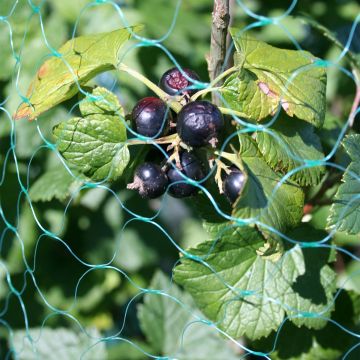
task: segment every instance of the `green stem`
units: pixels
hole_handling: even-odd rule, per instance
[[[150,89],[165,102],[167,103],[169,107],[175,111],[177,114],[181,109],[182,107],[180,103],[166,93],[155,84],[138,72],[133,69],[122,63],[118,66],[118,70],[123,71],[140,81]]]
[[[225,77],[232,73],[237,71],[240,68],[237,66],[233,66],[220,74],[212,81],[211,81],[210,85],[211,87],[218,83],[221,80]]]
[[[222,73],[213,80],[206,89],[201,90],[197,92],[191,97],[191,101],[194,101],[200,97],[210,92],[217,91],[221,92],[222,87],[214,87],[215,85],[225,77],[233,72],[237,71],[238,70],[238,66],[233,66]]]
[[[231,108],[218,107],[221,112],[222,113],[228,115],[235,115],[235,116],[247,119],[249,119],[248,115],[247,115],[244,113],[230,109]]]
[[[214,91],[220,91],[221,88],[219,87],[214,87],[216,88],[210,87],[208,88],[206,88],[197,92],[191,97],[191,101],[195,101],[196,100],[201,96],[206,95],[204,94],[210,93]]]
[[[214,154],[229,161],[233,164],[237,166],[245,175],[246,173],[246,171],[243,163],[241,159],[238,154],[233,153],[229,153],[222,151],[215,150]]]

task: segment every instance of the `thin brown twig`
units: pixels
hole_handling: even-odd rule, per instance
[[[211,81],[215,79],[222,71],[224,68],[224,63],[226,55],[226,47],[227,31],[229,24],[230,19],[229,8],[229,0],[214,0],[214,6],[212,16],[212,25],[211,38],[210,55],[208,61],[208,68]],[[212,99],[215,104],[219,105],[219,100],[216,95],[216,93],[212,93]]]

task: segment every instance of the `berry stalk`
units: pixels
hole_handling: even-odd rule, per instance
[[[118,66],[118,71],[123,71],[140,81],[150,89],[172,109],[177,113],[180,111],[182,107],[180,103],[170,96],[159,87],[144,76],[133,69],[122,63]]]

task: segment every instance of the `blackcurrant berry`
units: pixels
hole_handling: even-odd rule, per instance
[[[149,137],[153,137],[157,135],[163,135],[168,127],[168,116],[170,113],[165,102],[160,99],[153,97],[147,97],[140,100],[135,106],[132,111],[132,119],[135,130],[138,134]],[[161,128],[162,130],[160,134]]]
[[[242,192],[246,182],[246,177],[244,173],[242,171],[235,167],[230,168],[231,172],[225,178],[223,182],[223,189],[224,193],[228,200],[231,204],[234,204],[239,197]]]
[[[175,67],[170,69],[164,73],[160,80],[159,87],[168,94],[173,96],[176,95],[187,94],[190,96],[197,91],[196,90],[186,89],[193,84],[186,78],[177,67]],[[190,78],[199,81],[200,79],[198,75],[193,71],[189,69],[183,69],[183,72]],[[180,91],[184,89],[187,90]]]
[[[194,101],[185,105],[178,114],[177,123],[177,131],[182,141],[187,144],[193,147],[201,147],[209,144],[215,147],[220,133],[224,126],[224,119],[219,109],[211,103],[207,101]]]
[[[152,163],[148,162],[141,165],[136,169],[133,182],[127,185],[127,189],[136,189],[143,198],[148,198],[152,199],[161,196],[165,192],[168,184],[168,178],[159,165]]]
[[[200,161],[194,154],[187,152],[182,152],[180,155],[180,159],[181,169],[176,169],[172,166],[169,167],[167,174],[169,181],[169,185],[179,181],[183,181],[169,187],[169,194],[175,197],[180,198],[187,197],[193,195],[198,191],[197,187],[186,182],[185,178],[181,176],[180,172],[185,175],[189,178],[198,181],[205,177],[203,169]]]

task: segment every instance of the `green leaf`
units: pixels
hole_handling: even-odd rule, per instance
[[[338,276],[338,280],[337,282],[338,286],[347,290],[352,290],[358,294],[360,294],[360,262],[357,260],[352,260],[347,263],[346,262],[345,268]],[[358,245],[359,241],[359,239],[357,239],[357,244],[350,244],[353,245]]]
[[[45,359],[50,360],[66,359],[73,360],[82,358],[88,360],[93,360],[106,359],[106,351],[104,342],[99,342],[95,339],[100,337],[98,331],[94,329],[87,330],[88,334],[84,333],[79,333],[69,329],[61,328],[53,329],[46,327],[40,328],[31,328],[28,333],[23,330],[14,331],[13,346],[17,353],[16,358],[20,360]],[[32,341],[26,336],[30,334]],[[91,346],[96,344],[96,346]]]
[[[323,123],[326,109],[326,72],[324,68],[313,64],[317,59],[311,53],[304,51],[287,50],[277,48],[255,39],[246,34],[238,35],[242,32],[237,29],[230,30],[237,52],[234,60],[240,67],[239,71],[229,76],[223,85],[222,94],[229,107],[234,110],[240,112],[250,119],[259,121],[276,112],[280,105],[290,117],[295,116],[308,122],[317,127],[321,127]]]
[[[0,300],[1,300],[7,295],[9,290],[6,280],[6,274],[5,270],[3,266],[0,266]]]
[[[127,146],[123,144],[127,141],[126,129],[123,119],[123,110],[116,97],[107,90],[99,87],[94,89],[92,94],[96,100],[90,99],[84,99],[80,106],[81,111],[83,111],[84,118],[78,117],[70,119],[61,123],[54,128],[53,133],[57,141],[57,147],[59,151],[69,164],[75,165],[77,169],[87,176],[96,181],[105,179],[108,180],[114,180],[122,174],[129,161],[129,152]]]
[[[332,228],[336,227],[337,231],[346,232],[349,234],[360,234],[360,185],[359,178],[353,177],[355,176],[360,177],[360,134],[353,134],[348,136],[344,139],[342,144],[345,150],[350,157],[352,161],[346,170],[342,178],[343,184],[340,185],[335,195],[333,204],[330,209],[330,214],[328,218],[328,227]]]
[[[33,255],[37,240],[39,239],[39,228],[33,213],[37,209],[26,201],[21,204],[21,210],[17,219],[17,234],[13,236],[13,240],[6,254],[6,267],[10,274],[22,274],[26,269],[26,265],[24,258],[28,261]],[[17,241],[21,238],[21,242]]]
[[[67,42],[58,50],[59,56],[54,55],[43,63],[29,87],[27,94],[31,104],[23,103],[19,108],[14,117],[17,119],[26,117],[31,120],[37,117],[44,112],[56,105],[72,97],[79,91],[79,87],[87,82],[96,75],[109,70],[115,69],[118,61],[119,51],[124,44],[131,36],[131,32],[141,30],[140,26],[121,29],[110,32],[77,37],[72,39]]]
[[[218,335],[213,327],[197,319],[205,319],[195,307],[190,296],[181,290],[174,284],[170,283],[169,279],[161,272],[157,272],[154,276],[151,283],[150,288],[153,289],[163,290],[166,294],[147,293],[144,298],[144,304],[140,305],[138,309],[138,317],[140,321],[140,325],[143,331],[155,352],[174,358],[181,360],[210,360],[225,359],[234,360],[238,358],[222,337]]]
[[[180,243],[182,248],[186,249],[194,246],[201,242],[208,240],[208,236],[201,223],[198,219],[194,219],[190,217],[182,221],[181,228],[181,236]]]
[[[240,156],[246,168],[248,176],[247,188],[234,209],[232,215],[237,218],[255,218],[267,225],[271,226],[280,231],[284,231],[291,227],[295,227],[300,221],[303,214],[304,194],[300,187],[291,181],[286,181],[276,189],[283,177],[272,170],[259,151],[255,142],[248,135],[240,135]]]
[[[335,290],[335,274],[327,264],[331,257],[329,249],[321,248],[302,248],[298,245],[287,251],[278,262],[269,261],[256,254],[257,249],[263,245],[264,241],[256,229],[239,227],[235,235],[233,230],[216,242],[209,241],[200,244],[195,248],[188,251],[193,255],[204,258],[204,263],[188,258],[182,258],[180,265],[175,268],[174,279],[186,289],[193,297],[200,310],[211,320],[215,322],[227,333],[236,338],[245,335],[251,339],[258,339],[268,335],[279,327],[286,314],[294,324],[317,329],[326,325],[324,318],[329,315],[332,309],[333,294]],[[321,239],[325,234],[304,226],[288,236],[303,241],[312,241]]]
[[[255,342],[251,344],[251,348],[264,352],[270,352],[269,357],[274,360],[311,360],[315,359],[324,360],[336,360],[341,359],[350,348],[358,342],[356,338],[351,336],[336,324],[340,325],[351,331],[359,332],[355,325],[358,325],[358,316],[360,309],[360,296],[352,292],[341,291],[336,300],[335,310],[331,317],[333,322],[328,322],[324,328],[319,330],[310,330],[303,327],[297,327],[287,321],[281,329],[279,333],[272,333],[270,337]],[[358,359],[360,355],[359,349],[355,349],[346,359]],[[276,349],[273,350],[274,344]]]
[[[256,132],[256,139],[260,151],[267,162],[272,168],[285,174],[290,171],[305,164],[304,160],[308,160],[315,161],[324,158],[322,148],[319,137],[314,131],[314,127],[306,122],[300,121],[292,124],[286,116],[280,116],[274,125],[269,129],[270,133],[262,131]],[[320,182],[321,178],[325,171],[325,166],[318,166],[312,167],[308,167],[296,172],[291,178],[302,186],[316,185]]]
[[[113,93],[105,88],[101,87],[95,87],[92,92],[92,97],[85,98],[80,102],[79,107],[81,113],[83,117],[100,114],[118,116],[124,117],[124,113],[123,109],[118,100],[117,96]]]
[[[83,182],[79,177],[78,173],[70,174],[64,166],[57,167],[59,168],[49,170],[41,175],[32,185],[30,189],[29,193],[31,200],[35,202],[40,201],[46,202],[55,199],[62,201],[66,199],[80,187]]]
[[[116,240],[119,244],[117,250],[116,255],[113,260],[113,265],[119,267],[125,271],[134,273],[142,268],[146,267],[151,266],[157,263],[158,259],[158,255],[154,249],[146,244],[146,242],[141,238],[137,232],[131,229],[124,229],[119,235]]]
[[[135,338],[128,339],[130,342],[119,339],[116,343],[112,340],[107,349],[108,355],[107,360],[147,360],[150,358],[143,352],[152,353],[152,350],[149,345],[144,342],[146,341],[140,341]]]

